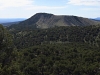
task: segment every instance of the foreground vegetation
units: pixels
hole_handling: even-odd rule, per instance
[[[18,61],[17,61],[20,66],[20,71],[23,71],[21,72],[25,74],[23,75],[99,75],[100,73],[100,59],[99,61],[100,57],[100,52],[99,48],[95,47],[92,47],[87,44],[78,44],[73,43],[69,44],[47,44],[35,46],[24,49],[18,52],[20,53]]]
[[[0,75],[100,75],[100,26],[93,26],[81,27],[77,26],[73,27],[58,27],[46,29],[33,29],[35,30],[30,29],[22,30],[24,29],[19,30],[9,29],[10,33],[3,27],[0,24]]]

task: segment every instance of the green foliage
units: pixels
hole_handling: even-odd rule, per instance
[[[11,34],[2,26],[0,24],[0,75],[100,75],[100,26],[88,26],[84,27],[78,26],[62,27],[58,27],[46,29],[33,29],[33,30],[28,28],[25,30],[26,29],[22,29],[14,30],[15,29],[9,30]]]
[[[46,29],[37,29],[29,30],[31,29],[27,30],[14,30],[10,32],[13,34],[14,38],[14,43],[17,47],[18,48],[23,48],[27,47],[25,48],[32,46],[41,44],[46,43],[69,43],[74,42],[89,43],[90,45],[94,45],[98,47],[100,46],[100,25],[99,27],[95,26],[88,26],[84,27],[78,26],[71,26],[73,27],[69,26],[71,27],[58,27]]]
[[[100,60],[97,60],[100,58],[99,53],[100,55],[100,51],[99,48],[92,46],[94,47],[87,45],[89,44],[84,44],[80,43],[82,44],[69,43],[71,44],[46,44],[34,46],[27,48],[23,49],[20,51],[18,52],[20,53],[19,57],[19,61],[18,61],[20,66],[20,70],[22,70],[25,75],[98,75],[100,74],[99,72],[100,64]]]
[[[11,72],[10,67],[13,60],[15,59],[16,55],[14,45],[12,39],[12,37],[6,29],[1,25],[0,26],[0,75],[12,75],[8,72]]]

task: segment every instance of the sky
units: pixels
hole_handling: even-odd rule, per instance
[[[38,13],[51,13],[55,15],[73,15],[82,17],[91,18],[95,18],[100,17],[100,0],[0,0],[0,18],[29,18],[35,14]]]

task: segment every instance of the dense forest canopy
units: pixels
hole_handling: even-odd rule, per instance
[[[16,51],[13,41],[12,35],[1,25],[0,26],[0,75],[12,75],[10,73],[13,68],[11,67],[13,66],[12,61],[15,59],[16,55]]]
[[[32,29],[34,30],[30,29],[22,30],[23,29],[19,30],[11,30],[12,35],[13,33],[14,38],[14,42],[17,48],[22,48],[29,47],[35,45],[37,45],[45,43],[70,43],[74,42],[89,43],[87,44],[98,46],[96,47],[100,46],[100,26],[69,26],[65,27],[57,27],[46,29]]]
[[[45,29],[29,29],[31,28],[23,29],[5,29],[1,24],[0,26],[0,75],[100,75],[100,25],[88,26],[73,26],[61,27],[57,27]]]

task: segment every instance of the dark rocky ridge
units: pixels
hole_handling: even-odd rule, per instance
[[[100,23],[100,22],[99,22],[86,18],[74,16],[62,15],[56,15],[45,13],[38,13],[34,15],[30,18],[26,20],[21,22],[18,24],[10,26],[10,28],[33,28],[31,29],[36,28],[48,28],[58,26],[82,26],[95,25]]]

